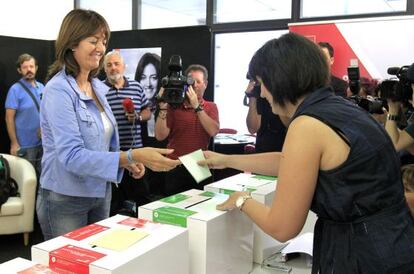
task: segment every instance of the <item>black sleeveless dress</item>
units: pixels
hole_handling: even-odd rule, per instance
[[[373,119],[369,113],[343,98],[334,95],[330,88],[322,88],[308,95],[298,108],[293,118],[303,115],[314,117],[330,127],[350,146],[350,153],[347,160],[337,168],[327,171],[319,171],[318,180],[312,203],[311,210],[318,215],[314,236],[313,265],[312,273],[346,274],[359,273],[369,274],[388,273],[414,273],[414,223],[404,196],[403,184],[401,180],[399,159],[388,135],[382,126]]]

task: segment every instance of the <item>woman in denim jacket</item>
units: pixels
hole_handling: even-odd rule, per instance
[[[49,70],[48,76],[49,80],[45,88],[41,108],[41,124],[44,153],[42,161],[42,171],[36,208],[43,234],[46,240],[66,233],[91,223],[107,218],[109,214],[111,195],[110,182],[120,182],[125,167],[135,178],[143,177],[146,166],[156,171],[168,171],[180,163],[163,156],[173,151],[165,149],[145,148],[119,152],[119,142],[116,122],[105,97],[108,88],[96,77],[101,67],[110,33],[107,23],[103,17],[96,12],[77,9],[68,13],[64,19],[56,43],[56,60]]]

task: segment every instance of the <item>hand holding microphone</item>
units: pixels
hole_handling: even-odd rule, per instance
[[[122,103],[123,105],[124,110],[128,120],[130,123],[134,123],[136,118],[136,114],[134,105],[133,101],[129,98],[125,98]]]

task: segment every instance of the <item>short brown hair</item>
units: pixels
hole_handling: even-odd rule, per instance
[[[110,34],[110,29],[105,19],[101,15],[96,12],[91,10],[76,9],[69,12],[65,17],[62,22],[58,37],[55,43],[55,56],[56,60],[49,68],[47,79],[51,78],[60,70],[65,66],[66,73],[75,77],[79,74],[80,68],[74,57],[72,49],[78,45],[80,41],[101,31],[103,32],[107,40],[109,40]],[[94,77],[98,75],[103,64],[104,58],[101,58],[99,67],[96,69],[91,71],[89,77]]]
[[[19,68],[20,68],[23,63],[32,59],[34,60],[36,66],[37,66],[37,62],[35,58],[31,55],[27,53],[24,53],[20,55],[19,56],[16,62],[16,67]]]
[[[321,48],[325,48],[327,49],[330,56],[330,57],[334,57],[334,49],[330,43],[326,42],[319,42],[318,44]]]
[[[205,66],[198,64],[192,64],[186,69],[185,74],[186,75],[193,71],[201,71],[204,75],[204,81],[207,81],[208,79],[208,72]]]

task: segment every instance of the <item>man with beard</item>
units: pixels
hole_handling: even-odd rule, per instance
[[[22,157],[31,162],[35,169],[38,177],[39,177],[41,170],[42,147],[41,140],[39,112],[39,108],[41,96],[44,85],[35,79],[36,73],[38,68],[36,60],[34,57],[26,53],[19,55],[16,64],[18,73],[23,77],[10,87],[8,92],[5,104],[6,114],[6,122],[8,134],[11,142],[10,154]]]
[[[173,160],[199,149],[207,150],[211,139],[219,132],[219,117],[217,105],[214,103],[203,99],[204,93],[207,87],[208,79],[208,71],[203,65],[194,64],[189,66],[184,74],[194,79],[194,84],[190,86],[186,92],[186,100],[179,106],[175,108],[164,102],[159,102],[159,113],[155,125],[155,137],[160,141],[165,140],[168,136],[168,143],[167,148],[174,149],[174,152],[167,156]],[[165,187],[165,194],[170,195],[194,188],[202,189],[204,185],[212,182],[212,178],[208,178],[198,184],[197,183],[183,165],[173,169],[166,174]],[[159,95],[161,97],[165,89],[161,88]]]
[[[117,121],[121,150],[125,151],[131,149],[143,147],[141,133],[141,122],[146,121],[150,118],[151,112],[148,106],[148,101],[142,87],[137,81],[128,79],[124,76],[125,68],[125,64],[123,59],[119,52],[114,50],[110,52],[105,56],[104,63],[105,72],[107,77],[104,83],[110,88],[106,96],[109,104]],[[137,207],[150,201],[148,198],[149,194],[148,187],[142,179],[136,180],[127,172],[125,172],[119,189],[113,188],[111,207],[111,216],[121,210],[125,201],[130,200],[134,201]],[[124,101],[129,99],[133,102],[134,112],[129,112],[124,107]]]

